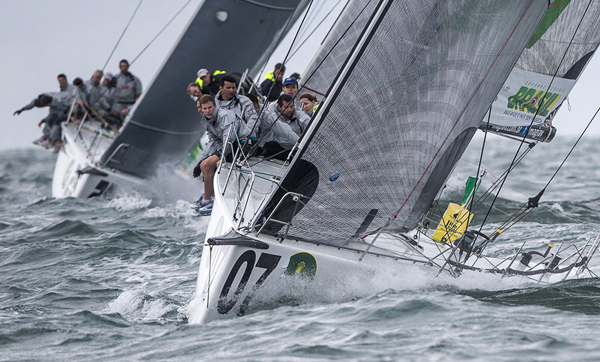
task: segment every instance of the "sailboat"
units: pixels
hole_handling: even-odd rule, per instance
[[[190,306],[189,319],[192,324],[249,313],[264,289],[285,291],[286,281],[297,279],[320,286],[373,278],[384,268],[401,277],[405,268],[422,268],[436,275],[488,274],[533,283],[552,283],[567,279],[596,277],[588,266],[600,243],[600,234],[583,245],[547,245],[542,251],[533,250],[523,244],[516,253],[504,256],[485,254],[489,244],[498,243],[509,226],[536,208],[544,192],[525,200],[523,207],[502,226],[489,231],[472,223],[474,199],[485,171],[479,172],[468,182],[462,203],[451,203],[438,221],[433,220],[430,213],[449,177],[478,128],[490,132],[490,125],[528,117],[527,130],[542,125],[548,129],[553,115],[570,91],[565,84],[576,80],[600,42],[600,4],[582,0],[551,2],[543,0],[476,1],[446,0],[354,0],[349,2],[305,73],[304,89],[325,96],[308,128],[284,161],[251,157],[238,150],[230,164],[223,159],[215,177],[215,201],[204,244],[195,297]],[[536,142],[525,130],[520,142]],[[523,93],[522,85],[537,89]],[[520,114],[504,112],[510,99],[509,109]]]
[[[249,72],[257,72],[256,68],[269,58],[282,36],[288,31],[307,4],[307,0],[278,0],[258,1],[240,0],[224,2],[219,0],[205,0],[200,3],[184,30],[145,91],[138,100],[127,117],[122,128],[117,130],[99,121],[93,110],[85,114],[80,122],[67,123],[63,125],[63,146],[59,153],[53,177],[52,191],[53,197],[76,197],[87,198],[106,194],[110,189],[139,187],[156,174],[159,165],[178,165],[193,146],[197,144],[205,131],[203,124],[198,121],[197,109],[186,93],[185,86],[196,78],[196,73],[200,68],[223,69],[233,72],[250,68]]]

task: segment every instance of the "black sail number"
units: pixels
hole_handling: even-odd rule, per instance
[[[245,288],[252,273],[256,258],[256,253],[252,250],[247,250],[238,258],[230,272],[224,284],[218,300],[217,309],[218,313],[223,314],[227,314],[234,307]],[[266,253],[262,253],[259,258],[256,267],[267,269],[256,282],[248,296],[244,299],[238,315],[243,315],[254,293],[277,266],[281,256]],[[246,263],[244,273],[232,297],[229,299],[230,290],[235,279],[244,263]]]

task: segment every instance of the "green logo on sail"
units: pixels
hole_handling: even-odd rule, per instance
[[[533,88],[530,88],[522,86],[516,95],[509,97],[508,100],[507,108],[527,113],[534,114],[537,112],[538,116],[546,117],[552,108],[555,106],[562,96],[561,94],[547,92]]]
[[[287,276],[294,276],[294,275],[313,280],[315,276],[317,268],[317,264],[316,260],[312,254],[305,252],[301,252],[291,256],[287,267],[284,273]]]

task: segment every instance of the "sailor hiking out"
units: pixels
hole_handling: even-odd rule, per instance
[[[66,121],[68,111],[77,93],[77,87],[68,83],[66,75],[61,73],[57,77],[59,84],[60,92],[49,92],[41,94],[24,107],[14,112],[14,115],[18,115],[23,111],[32,109],[35,107],[50,107],[49,114],[38,123],[38,127],[44,124],[43,135],[40,139],[34,141],[34,143],[47,148],[54,148],[55,152],[60,147],[61,141],[61,122]]]
[[[237,147],[236,139],[241,142],[247,140],[250,130],[247,126],[233,111],[222,108],[217,108],[215,100],[211,95],[203,95],[197,102],[198,111],[202,114],[202,121],[206,124],[209,141],[207,146],[201,157],[201,160],[194,169],[193,176],[198,177],[202,174],[204,178],[204,195],[196,202],[197,206],[193,213],[193,216],[202,216],[211,214],[214,197],[213,179],[217,168],[223,155],[228,156],[232,151],[232,146]]]

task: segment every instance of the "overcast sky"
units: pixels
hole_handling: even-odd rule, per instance
[[[13,117],[15,111],[28,103],[40,93],[58,90],[57,74],[65,72],[70,83],[77,76],[87,81],[95,69],[102,69],[110,54],[138,4],[140,0],[110,0],[94,1],[72,0],[20,0],[16,1],[2,1],[2,10],[0,14],[0,62],[3,74],[1,78],[2,95],[0,99],[0,149],[34,147],[32,141],[41,136],[41,129],[37,127],[38,121],[47,115],[48,109],[33,109]],[[123,58],[134,59],[171,18],[186,4],[188,0],[144,0],[141,6],[107,66],[106,70],[117,74],[119,60]],[[148,84],[199,4],[201,0],[192,0],[184,10],[131,67],[130,71],[141,79],[144,86]],[[302,72],[316,50],[336,14],[336,10],[320,28],[317,36],[306,44],[288,64],[288,72]],[[284,57],[293,37],[288,36],[268,64],[269,69]],[[312,9],[325,13],[337,4],[339,0],[326,0],[315,3]],[[336,6],[339,13],[344,1]]]
[[[34,109],[13,117],[13,112],[28,103],[40,93],[59,89],[56,77],[59,73],[66,73],[70,82],[77,76],[88,80],[95,69],[102,69],[118,39],[138,4],[139,0],[112,0],[94,1],[72,0],[30,0],[8,1],[4,0],[0,14],[0,63],[2,67],[2,95],[0,99],[0,149],[33,147],[31,142],[42,134],[37,125],[38,121],[47,115],[47,109]],[[107,66],[105,71],[118,72],[118,61],[123,58],[133,59],[188,0],[145,0]],[[558,129],[558,136],[579,134],[600,104],[598,81],[600,77],[600,57],[594,57],[569,97],[572,110],[563,107],[555,119],[555,125]],[[192,0],[185,10],[131,67],[130,71],[141,78],[144,85],[148,84],[200,1]],[[288,74],[295,71],[302,72],[316,50],[330,22],[326,22],[319,36],[311,40],[288,64]],[[291,35],[282,44],[267,67],[282,59],[291,41]],[[321,7],[320,14],[324,13],[336,4],[338,0],[319,0],[312,6]],[[596,135],[600,134],[600,120],[596,120],[592,126],[590,133]]]

